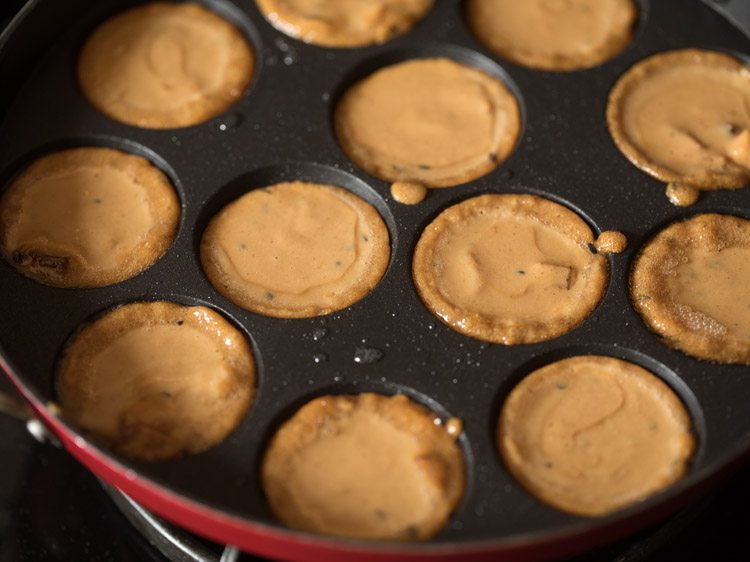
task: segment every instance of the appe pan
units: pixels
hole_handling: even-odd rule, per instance
[[[122,0],[29,1],[0,40],[0,185],[4,186],[27,162],[47,151],[74,145],[107,145],[147,156],[171,177],[182,201],[182,217],[176,241],[164,257],[139,276],[104,289],[60,290],[28,280],[1,262],[0,363],[22,395],[81,463],[155,512],[200,534],[262,555],[299,560],[465,559],[491,559],[502,553],[518,559],[559,556],[614,539],[647,524],[683,505],[748,457],[750,449],[750,368],[700,362],[664,345],[644,327],[628,300],[627,277],[634,254],[647,238],[666,224],[698,212],[720,211],[750,217],[750,190],[707,192],[689,209],[674,208],[664,197],[664,186],[634,168],[617,150],[608,134],[604,116],[607,94],[617,78],[635,62],[657,51],[692,46],[750,54],[749,37],[712,7],[696,0],[640,0],[641,16],[632,44],[618,57],[593,69],[564,73],[544,72],[519,67],[489,54],[468,32],[459,0],[439,0],[426,18],[407,34],[382,45],[349,50],[332,50],[300,43],[271,28],[250,0],[204,0],[205,4],[240,25],[254,46],[258,65],[251,86],[239,102],[216,120],[183,129],[145,130],[114,122],[93,109],[79,93],[74,74],[77,51],[91,30],[104,19],[135,3]],[[259,368],[256,401],[241,425],[227,440],[207,452],[171,462],[145,463],[129,461],[99,448],[54,413],[54,370],[60,350],[79,325],[119,303],[160,298],[215,307],[242,328],[252,341]],[[405,392],[442,416],[462,418],[465,429],[460,439],[467,461],[466,495],[444,531],[426,544],[351,541],[285,530],[272,516],[258,483],[258,468],[264,445],[279,423],[309,398],[322,394],[366,391]],[[604,353],[637,362],[663,378],[685,402],[693,418],[698,448],[688,475],[666,491],[610,516],[588,519],[562,513],[532,498],[509,476],[494,446],[494,428],[504,397],[525,374],[548,362],[578,353]],[[411,253],[422,229],[444,208],[473,195],[493,193],[535,193],[568,205],[588,220],[596,232],[617,228],[629,237],[627,252],[609,258],[611,281],[601,304],[579,328],[548,342],[515,346],[489,345],[458,334],[435,319],[420,302],[410,277]],[[391,232],[392,259],[384,278],[370,295],[345,310],[319,318],[292,320],[267,318],[241,310],[215,292],[202,274],[196,251],[204,226],[217,209],[248,189],[289,178],[341,184],[376,205]],[[392,201],[387,184],[353,166],[338,147],[331,126],[332,107],[345,87],[383,64],[424,56],[447,56],[479,67],[507,81],[522,103],[525,125],[514,153],[497,170],[465,185],[431,192],[424,202],[411,208]]]

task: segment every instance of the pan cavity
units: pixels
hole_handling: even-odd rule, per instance
[[[562,359],[550,362],[547,356],[542,365],[523,377],[504,400],[497,424],[497,443],[504,465],[522,486],[539,500],[558,509],[581,516],[601,516],[637,503],[667,488],[685,475],[694,461],[697,440],[705,433],[701,417],[691,417],[690,412],[700,412],[694,397],[679,378],[663,366],[634,352],[633,362],[602,354],[564,354]],[[649,370],[638,364],[643,358]]]
[[[750,224],[750,220],[729,214],[703,213],[670,224],[645,243],[633,263],[630,279],[631,301],[647,327],[661,337],[664,343],[698,359],[725,364],[750,365]]]
[[[471,198],[445,209],[424,229],[416,245],[412,265],[412,275],[419,295],[426,306],[436,317],[455,330],[476,339],[509,345],[545,341],[565,334],[584,322],[603,298],[609,276],[608,259],[596,248],[622,250],[623,236],[616,236],[618,244],[608,244],[609,232],[596,239],[591,227],[577,213],[558,203],[535,195],[515,194],[488,194]]]
[[[255,36],[235,9],[221,3],[214,5],[220,14],[195,3],[155,2],[138,6],[115,15],[98,26],[87,39],[78,57],[77,66],[78,83],[86,99],[97,109],[112,119],[130,125],[152,129],[167,129],[195,125],[215,117],[237,102],[248,88],[256,67],[255,52],[247,35]]]
[[[131,302],[110,310],[82,327],[63,350],[56,378],[57,394],[64,417],[118,454],[131,459],[150,461],[168,460],[204,451],[223,441],[243,420],[253,400],[256,386],[256,363],[247,336],[215,310],[204,306],[188,306],[166,301]]]
[[[395,200],[403,200],[403,191],[416,192],[422,187],[437,188],[455,186],[480,177],[492,171],[508,157],[518,142],[523,120],[520,94],[506,73],[493,62],[473,51],[450,45],[437,45],[421,49],[388,53],[354,70],[335,106],[332,117],[336,137],[346,156],[371,175],[392,183]],[[410,196],[405,199],[411,203],[415,199]]]
[[[264,452],[261,464],[262,486],[274,514],[288,527],[322,534],[372,540],[427,540],[442,530],[466,493],[467,467],[460,421],[454,418],[445,418],[430,405],[426,407],[400,391],[395,394],[337,388],[331,393],[319,395],[294,409],[273,434]]]
[[[3,257],[21,273],[44,284],[66,288],[103,287],[131,278],[154,264],[170,247],[175,237],[181,215],[179,198],[167,175],[144,157],[113,148],[98,146],[79,146],[46,153],[26,167],[12,180],[0,199],[0,241]],[[156,156],[141,150],[149,158]]]
[[[644,172],[667,184],[666,195],[674,205],[687,206],[696,202],[701,191],[743,188],[750,180],[750,75],[746,61],[722,52],[690,48],[657,53],[637,63],[620,78],[610,93],[607,108],[607,122],[615,144],[630,162]]]
[[[217,291],[239,306],[262,315],[283,318],[300,318],[324,315],[347,307],[368,295],[383,277],[390,261],[391,249],[389,230],[378,208],[388,211],[371,188],[350,174],[315,164],[292,164],[260,170],[238,179],[221,192],[208,207],[217,208],[204,231],[200,244],[201,263],[206,276]]]
[[[304,42],[326,47],[339,48],[353,48],[382,43],[406,33],[424,17],[433,5],[433,0],[330,0],[323,2],[315,0],[256,0],[259,9],[274,27],[289,36]]]
[[[479,41],[496,55],[512,62],[536,69],[556,71],[571,71],[597,66],[618,55],[631,43],[639,16],[639,2],[635,0],[527,0],[520,2],[513,0],[467,0],[464,5],[467,23]]]

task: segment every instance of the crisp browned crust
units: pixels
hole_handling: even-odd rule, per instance
[[[183,127],[200,123],[218,115],[240,99],[251,80],[254,70],[254,53],[241,31],[223,18],[195,3],[152,2],[126,11],[114,16],[95,29],[84,45],[79,56],[77,68],[78,80],[83,93],[94,107],[112,119],[134,126],[156,129]],[[120,66],[125,62],[114,56],[111,40],[114,30],[127,23],[157,19],[165,15],[178,12],[207,23],[225,38],[229,44],[223,80],[220,86],[213,90],[201,93],[172,111],[157,111],[135,105],[125,98],[111,93],[108,87],[108,78],[118,74]]]
[[[728,160],[723,163],[721,168],[707,169],[691,175],[681,174],[654,161],[629,138],[622,126],[622,116],[624,104],[630,94],[639,87],[642,82],[665,68],[673,68],[680,65],[704,65],[715,68],[722,68],[731,71],[747,73],[747,68],[742,62],[727,54],[697,49],[683,49],[660,53],[647,58],[635,65],[622,75],[609,94],[606,116],[609,129],[615,144],[631,163],[646,173],[664,182],[684,184],[703,190],[728,189],[740,188],[750,182],[750,170]]]
[[[440,320],[461,333],[481,340],[506,344],[530,343],[547,340],[562,335],[582,323],[601,300],[608,281],[608,268],[606,259],[601,254],[592,254],[586,269],[580,272],[581,278],[585,280],[586,290],[576,309],[568,317],[552,319],[548,322],[522,321],[467,311],[446,299],[439,289],[437,277],[432,268],[435,252],[444,233],[460,229],[462,224],[476,216],[493,212],[499,217],[525,217],[549,226],[585,248],[594,243],[593,233],[590,228],[576,213],[557,203],[532,195],[498,195],[494,194],[475,197],[446,209],[425,229],[416,246],[412,267],[414,283],[423,302]]]
[[[401,0],[379,1],[377,19],[372,21],[370,12],[365,11],[359,21],[346,22],[356,24],[342,27],[315,16],[315,4],[324,4],[320,2],[309,2],[310,6],[308,10],[295,10],[295,3],[282,0],[256,0],[258,7],[271,24],[285,34],[308,43],[335,48],[354,48],[374,44],[382,43],[406,33],[416,25],[433,6],[433,0]],[[357,10],[351,3],[338,0],[328,0],[324,3],[336,7],[340,4],[337,20],[353,20]]]
[[[171,459],[203,451],[219,443],[240,424],[252,402],[255,388],[255,364],[250,346],[243,334],[219,314],[209,308],[184,306],[164,301],[133,303],[116,308],[83,328],[64,351],[56,381],[57,391],[64,416],[121,455],[140,460],[153,461]],[[218,382],[208,378],[204,372],[185,372],[185,386],[203,385],[206,394],[199,408],[195,408],[195,403],[182,401],[179,391],[168,397],[161,391],[158,373],[146,371],[137,375],[153,377],[153,385],[145,385],[150,389],[120,414],[117,432],[112,435],[103,435],[86,426],[82,419],[98,399],[91,391],[93,383],[89,366],[94,358],[133,329],[175,323],[186,330],[196,330],[216,340],[216,348],[226,366],[226,379]]]
[[[356,302],[371,292],[385,273],[390,256],[389,231],[376,209],[368,203],[345,189],[332,185],[303,182],[288,182],[270,186],[265,189],[276,189],[293,186],[308,190],[326,190],[345,203],[358,214],[358,239],[363,238],[366,243],[361,245],[364,250],[357,259],[360,275],[348,285],[328,284],[320,288],[312,300],[301,301],[293,295],[285,295],[277,291],[272,300],[267,298],[268,288],[241,279],[222,264],[223,254],[218,240],[223,214],[242,198],[228,205],[211,220],[202,238],[200,250],[201,262],[205,273],[214,288],[231,301],[248,310],[268,316],[283,318],[300,318],[324,315],[344,308]],[[247,197],[251,192],[242,197]]]
[[[598,65],[614,57],[624,50],[631,41],[638,14],[634,0],[622,0],[619,7],[621,15],[609,31],[605,41],[596,45],[588,45],[588,50],[575,53],[560,53],[551,55],[521,48],[510,38],[503,36],[492,24],[492,13],[503,8],[491,0],[467,0],[466,5],[466,19],[471,29],[481,43],[495,54],[520,65],[543,70],[562,71],[569,71],[588,68]]]
[[[336,106],[333,118],[336,135],[341,148],[354,163],[369,173],[384,180],[395,182],[419,183],[431,188],[451,187],[480,177],[492,171],[509,156],[517,142],[521,127],[521,116],[518,102],[502,81],[489,75],[478,69],[443,58],[404,61],[381,69],[349,88]],[[446,62],[461,68],[468,81],[483,83],[488,107],[487,119],[493,121],[495,129],[494,145],[488,153],[477,154],[476,159],[460,167],[454,166],[425,168],[418,162],[394,162],[385,152],[390,147],[368,147],[358,141],[357,98],[367,99],[368,81],[373,75],[387,73],[401,65],[411,65],[416,69]],[[429,104],[431,100],[425,100],[425,104]]]
[[[605,231],[598,236],[594,244],[598,252],[605,253],[612,253],[614,254],[623,252],[627,247],[627,238],[623,233],[616,231]]]
[[[180,204],[174,189],[166,175],[144,158],[109,148],[87,147],[60,151],[46,155],[36,160],[15,178],[0,200],[0,244],[4,258],[23,274],[44,284],[65,288],[100,287],[119,282],[134,276],[149,267],[165,253],[174,240],[180,215]],[[113,268],[102,268],[89,266],[76,255],[47,255],[43,249],[33,247],[13,248],[8,246],[8,233],[24,211],[25,192],[40,180],[80,166],[115,169],[129,176],[133,182],[145,189],[151,214],[154,218],[151,230],[143,233],[143,242],[136,250],[122,256],[122,260]],[[102,235],[107,233],[107,224],[101,224]]]
[[[611,357],[590,355],[572,357],[549,364],[531,373],[514,388],[504,403],[497,427],[497,443],[506,467],[525,489],[542,501],[559,509],[582,516],[599,516],[623,508],[665,488],[684,476],[695,447],[690,415],[676,394],[661,380],[638,365]],[[589,482],[587,478],[569,476],[581,468],[565,466],[563,458],[556,457],[554,463],[542,460],[550,457],[537,430],[529,427],[529,420],[539,416],[539,411],[550,397],[565,391],[585,374],[574,372],[579,367],[594,367],[597,376],[611,381],[628,394],[624,403],[631,406],[646,400],[657,404],[670,421],[670,428],[652,428],[645,433],[653,437],[655,431],[669,431],[671,435],[664,435],[664,447],[669,437],[674,458],[667,459],[658,467],[658,471],[631,482],[634,488],[611,490],[600,481]],[[623,431],[612,431],[611,439],[622,439],[622,443],[613,446],[621,450],[636,447],[625,465],[614,466],[612,476],[626,475],[637,467],[641,460],[636,448],[642,443],[635,439],[649,421],[635,414],[633,418],[633,434]],[[564,417],[548,415],[545,419],[550,430],[572,422]],[[608,461],[601,451],[590,451],[599,459],[595,468]],[[579,403],[580,411],[585,412],[596,404]],[[560,474],[553,477],[551,470]],[[568,433],[575,435],[572,427]]]
[[[736,363],[750,365],[750,340],[730,333],[719,322],[703,313],[675,301],[666,281],[676,275],[676,268],[687,260],[687,250],[698,248],[714,252],[733,247],[750,248],[750,221],[729,215],[705,214],[672,224],[660,232],[645,245],[635,260],[630,278],[630,291],[633,304],[649,328],[661,336],[666,344],[700,359],[722,363]]]
[[[407,529],[394,530],[386,523],[368,533],[367,538],[402,540],[427,539],[441,530],[463,495],[466,475],[463,456],[459,447],[445,426],[434,422],[437,415],[403,395],[387,396],[371,393],[365,393],[354,396],[323,396],[307,403],[279,428],[267,448],[262,463],[262,484],[272,509],[283,523],[294,528],[327,534],[342,535],[342,529],[326,526],[324,518],[316,518],[314,514],[325,513],[329,505],[300,505],[300,499],[289,492],[288,483],[294,472],[305,469],[299,463],[299,454],[309,446],[338,434],[346,433],[349,420],[355,412],[365,412],[379,418],[418,443],[419,454],[413,460],[413,467],[424,480],[424,487],[431,490],[432,508],[424,520],[413,521]],[[352,449],[351,456],[367,455],[367,443],[361,443],[362,450]]]

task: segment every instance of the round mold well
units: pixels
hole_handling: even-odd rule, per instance
[[[101,310],[78,322],[76,326],[60,346],[55,361],[54,370],[52,374],[53,392],[55,400],[57,400],[57,380],[62,362],[69,347],[83,330],[116,309],[136,303],[167,302],[188,307],[204,307],[211,310],[233,326],[247,341],[251,350],[252,358],[255,368],[252,399],[240,422],[220,441],[205,451],[186,456],[193,456],[202,454],[220,446],[238,432],[250,416],[255,406],[263,397],[263,391],[265,384],[263,356],[253,336],[246,327],[230,314],[216,305],[190,296],[171,294],[155,294],[116,303]],[[142,461],[126,458],[110,450],[106,446],[99,444],[96,438],[87,436],[97,447],[118,459],[125,464],[135,464],[149,465],[153,463],[146,461]],[[65,423],[77,433],[82,433],[81,429],[76,427],[69,421]],[[157,461],[163,463],[178,462],[184,457],[165,461]]]
[[[6,191],[14,180],[27,168],[40,158],[65,150],[90,147],[97,148],[108,148],[127,154],[141,157],[150,162],[153,166],[166,175],[177,197],[180,211],[173,239],[164,253],[142,270],[132,276],[106,286],[116,285],[142,275],[172,252],[176,241],[180,238],[185,226],[185,207],[186,195],[179,177],[172,166],[161,156],[155,151],[145,145],[135,141],[115,136],[105,135],[89,135],[89,136],[65,138],[56,140],[35,148],[26,153],[12,163],[4,170],[0,170],[0,196]]]
[[[505,58],[496,53],[482,41],[477,36],[467,18],[468,4],[473,0],[461,0],[461,20],[467,31],[473,39],[490,57],[495,58],[505,63],[527,69],[532,72],[547,73],[570,73],[590,71],[598,69],[612,62],[629,55],[631,51],[635,50],[642,37],[649,22],[650,12],[650,0],[631,0],[638,12],[632,29],[630,40],[625,47],[607,59],[592,66],[568,69],[542,69],[521,64]]]
[[[336,141],[343,158],[355,165],[341,147],[334,129],[334,115],[342,97],[350,88],[377,71],[397,64],[413,60],[437,58],[446,58],[463,65],[477,69],[498,80],[509,90],[518,105],[520,120],[518,133],[514,144],[507,157],[488,172],[479,177],[483,177],[502,167],[505,161],[511,158],[521,144],[525,130],[527,113],[523,95],[518,85],[502,66],[481,53],[465,47],[447,43],[430,43],[419,46],[389,50],[367,59],[348,70],[338,84],[333,87],[329,109],[329,123],[331,134]],[[479,178],[448,187],[453,188],[479,179]],[[378,177],[380,181],[391,182]],[[357,166],[357,169],[369,174]]]
[[[102,118],[126,127],[148,131],[178,131],[201,126],[219,120],[218,126],[223,118],[234,121],[237,107],[250,96],[257,86],[263,70],[263,46],[261,35],[245,11],[229,0],[191,0],[195,3],[215,14],[234,26],[242,35],[249,47],[253,58],[252,76],[238,99],[215,115],[197,123],[178,127],[167,127],[157,128],[140,126],[115,119],[103,113],[91,103],[80,87],[77,76],[78,60],[83,47],[95,30],[108,20],[132,9],[146,4],[140,2],[134,6],[124,6],[120,4],[96,6],[88,17],[89,21],[82,35],[76,42],[69,61],[73,81],[80,99],[93,111]]]
[[[574,346],[557,349],[536,356],[520,365],[499,385],[487,424],[487,428],[491,433],[495,447],[495,457],[506,472],[505,462],[497,445],[497,433],[499,419],[508,396],[519,383],[536,370],[561,360],[579,356],[596,355],[616,358],[638,365],[664,382],[678,397],[690,416],[693,436],[695,440],[695,448],[688,462],[688,471],[678,482],[688,477],[701,463],[705,451],[707,439],[707,426],[701,405],[692,390],[676,372],[665,364],[642,352],[627,348],[593,343],[585,346]],[[632,506],[626,506],[622,509],[637,508],[637,503]],[[518,482],[513,479],[517,486],[523,488]],[[663,490],[653,494],[659,495]]]
[[[257,475],[261,475],[261,465],[270,441],[282,425],[292,417],[305,405],[313,400],[326,396],[354,396],[366,393],[375,393],[385,396],[404,395],[417,404],[425,408],[435,415],[435,419],[444,424],[454,416],[438,402],[429,396],[413,389],[406,385],[390,381],[370,380],[362,384],[343,382],[325,385],[303,395],[297,397],[278,408],[265,427],[261,429],[262,433],[261,445],[255,462]],[[465,472],[465,485],[463,494],[439,535],[451,527],[451,522],[460,518],[462,513],[471,507],[475,466],[475,460],[470,441],[463,429],[456,439],[463,457]],[[262,488],[261,482],[257,485]]]
[[[627,302],[633,314],[638,320],[642,328],[646,332],[663,347],[676,351],[693,361],[704,363],[707,361],[686,352],[680,347],[668,345],[662,336],[648,327],[643,316],[636,308],[633,302],[633,294],[630,286],[636,262],[641,255],[645,247],[652,242],[655,237],[672,225],[692,219],[702,215],[715,214],[731,216],[750,221],[750,208],[741,208],[717,205],[695,205],[688,207],[675,207],[675,213],[667,219],[660,222],[648,229],[638,241],[639,245],[631,250],[624,272],[626,278]],[[727,362],[726,367],[734,365],[742,367],[742,363],[731,364]]]
[[[374,293],[388,275],[396,255],[398,243],[398,229],[392,212],[381,196],[368,184],[354,175],[334,167],[310,162],[290,162],[258,168],[233,180],[221,188],[210,197],[200,210],[194,232],[193,248],[196,255],[200,255],[201,240],[210,221],[225,207],[252,190],[268,187],[278,183],[299,181],[333,185],[347,190],[374,207],[384,222],[388,231],[390,240],[388,265],[379,281],[369,294]],[[342,309],[343,311],[356,303],[352,303]],[[363,295],[357,302],[368,295]]]
[[[268,26],[274,33],[283,35],[283,41],[290,41],[298,47],[310,47],[316,49],[334,51],[352,51],[370,48],[376,48],[380,46],[402,38],[410,33],[425,21],[435,9],[435,5],[430,5],[419,18],[413,21],[409,27],[394,35],[390,35],[384,40],[368,42],[360,45],[345,46],[341,45],[325,45],[312,41],[307,41],[299,36],[294,36],[288,33],[285,29],[296,28],[300,27],[278,17],[277,16],[278,23],[272,21],[264,12],[255,0],[251,0],[258,15]],[[315,19],[314,15],[308,19]],[[322,17],[320,21],[326,21]],[[271,14],[278,16],[272,12]]]
[[[538,189],[522,187],[515,189],[509,189],[505,186],[501,186],[501,190],[469,192],[456,192],[456,196],[436,207],[431,209],[419,223],[410,244],[409,249],[411,260],[409,267],[412,281],[412,290],[416,291],[413,280],[413,257],[416,246],[425,231],[441,214],[454,206],[484,195],[532,195],[552,202],[566,208],[576,214],[591,230],[595,241],[602,230],[595,221],[584,211],[567,200],[554,193]],[[603,305],[612,287],[612,283],[615,270],[614,258],[615,254],[603,254],[607,261],[607,279],[600,298],[597,303],[581,322],[572,327],[563,334],[535,342],[520,343],[511,345],[524,345],[545,343],[566,335],[584,325]],[[445,324],[426,304],[418,295],[419,301],[434,318]],[[459,332],[449,325],[450,330],[460,333],[465,337],[482,341],[477,338]],[[590,244],[588,249],[593,253],[598,253]],[[491,344],[497,342],[486,342]]]

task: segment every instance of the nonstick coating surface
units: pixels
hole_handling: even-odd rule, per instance
[[[595,69],[564,73],[543,72],[519,67],[491,55],[473,38],[463,20],[461,1],[441,0],[411,32],[384,45],[351,50],[333,50],[302,44],[272,29],[250,0],[208,0],[204,3],[241,25],[255,48],[258,66],[250,88],[240,102],[214,121],[183,129],[145,130],[114,122],[96,111],[84,100],[75,82],[75,56],[94,26],[134,2],[70,0],[35,4],[0,53],[0,98],[5,116],[0,129],[0,182],[3,186],[31,159],[51,149],[90,144],[109,146],[147,156],[170,175],[182,200],[182,220],[175,244],[157,264],[133,279],[103,289],[69,290],[46,287],[22,276],[6,263],[0,263],[0,285],[3,291],[0,342],[9,364],[44,401],[55,399],[53,374],[60,350],[78,326],[114,305],[144,299],[164,299],[215,306],[247,332],[254,346],[258,368],[258,393],[246,420],[225,442],[207,452],[175,461],[151,464],[119,460],[145,476],[182,495],[251,521],[277,526],[258,484],[258,466],[264,445],[279,423],[316,394],[366,391],[405,392],[444,416],[463,419],[468,484],[465,497],[445,530],[432,542],[465,544],[588,529],[653,506],[689,488],[750,448],[750,374],[747,367],[715,365],[693,359],[664,345],[646,328],[629,303],[626,278],[634,255],[646,239],[668,223],[699,212],[725,212],[750,217],[750,189],[703,193],[699,202],[686,210],[671,205],[664,195],[664,185],[637,170],[614,148],[604,117],[607,95],[617,78],[634,63],[657,51],[696,46],[750,54],[749,38],[710,7],[698,1],[660,0],[641,3],[641,20],[633,42],[623,54]],[[495,448],[495,425],[504,396],[526,373],[553,360],[580,353],[607,354],[637,362],[663,378],[684,400],[693,416],[699,447],[688,476],[666,492],[610,517],[586,520],[549,508],[525,492],[507,473]],[[422,229],[445,207],[481,193],[533,193],[556,200],[578,211],[598,231],[617,229],[628,235],[628,251],[610,258],[611,279],[600,307],[577,329],[549,342],[515,346],[489,345],[458,334],[434,318],[417,297],[410,275],[411,254]],[[293,179],[327,182],[345,186],[377,206],[391,231],[392,261],[384,279],[369,296],[343,311],[319,318],[282,321],[241,310],[219,295],[204,278],[198,258],[198,242],[207,222],[222,206],[250,188]],[[354,167],[338,147],[331,126],[332,107],[345,87],[381,65],[421,56],[450,56],[507,79],[524,107],[524,129],[513,155],[493,172],[464,186],[432,191],[424,202],[410,208],[392,200],[387,184]],[[363,347],[381,350],[383,358],[373,363],[354,362]]]

